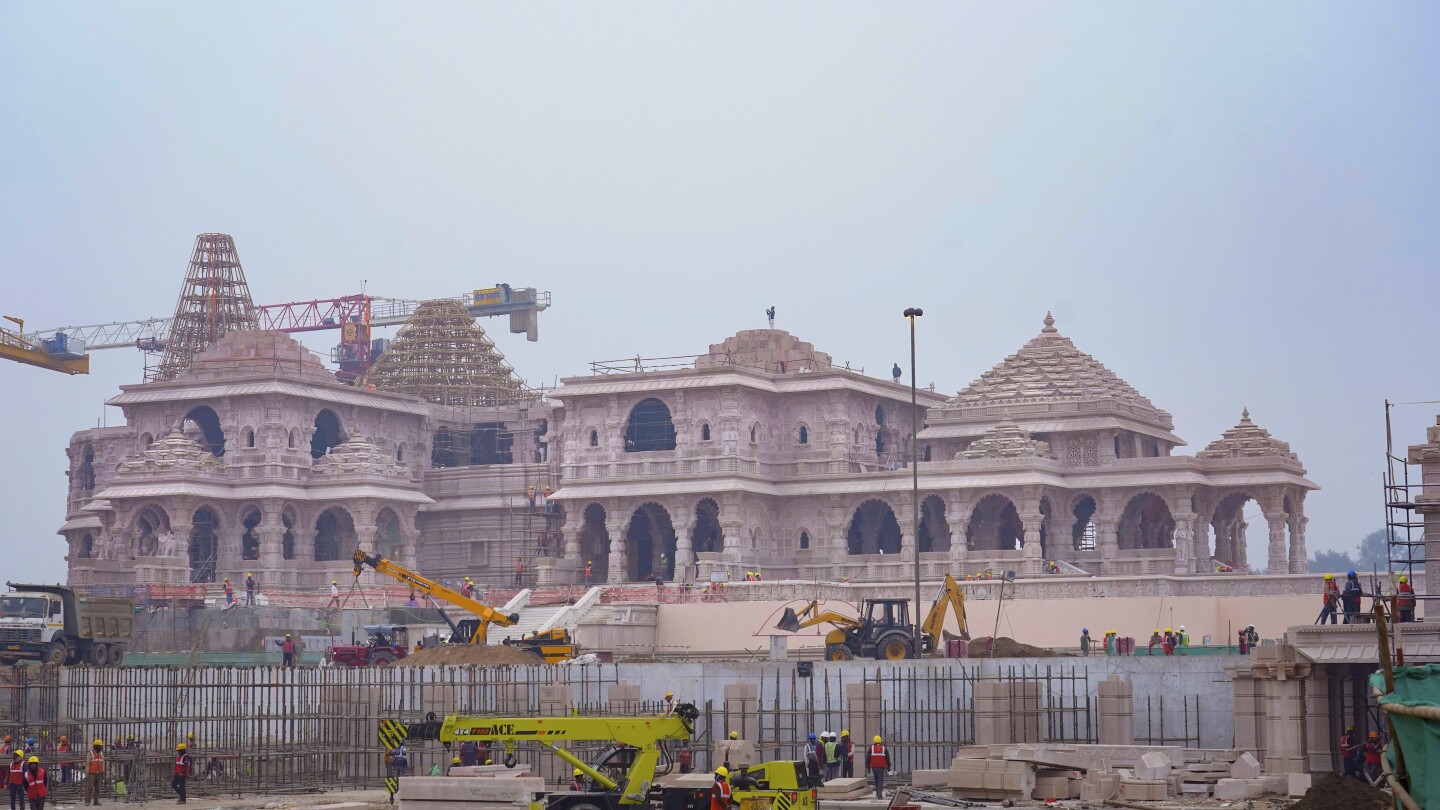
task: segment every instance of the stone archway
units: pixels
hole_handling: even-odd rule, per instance
[[[187,413],[182,421],[182,433],[191,438],[200,437],[196,440],[209,452],[218,458],[225,454],[226,439],[218,416],[212,408],[203,405],[194,408]]]
[[[710,498],[704,498],[698,502],[695,509],[696,519],[692,534],[692,548],[695,553],[722,551],[724,539],[719,520],[719,507],[717,502]]]
[[[334,506],[325,510],[316,520],[313,559],[317,562],[327,562],[347,559],[357,544],[357,535],[352,516],[344,507]]]
[[[873,499],[864,502],[855,510],[847,532],[847,552],[852,555],[883,554],[899,554],[901,550],[901,530],[893,508],[883,500]]]
[[[1165,500],[1154,493],[1146,492],[1133,496],[1123,511],[1117,527],[1117,545],[1120,550],[1134,550],[1174,548],[1174,540],[1176,523]]]
[[[1073,518],[1071,528],[1072,548],[1077,551],[1095,551],[1098,547],[1098,531],[1094,519],[1098,507],[1094,497],[1088,494],[1081,494],[1075,501],[1071,511]]]
[[[379,549],[379,553],[392,560],[404,560],[404,536],[400,519],[393,509],[386,507],[379,512],[376,519],[376,531],[375,542]]]
[[[196,583],[211,583],[215,581],[216,575],[219,539],[219,517],[215,510],[207,505],[196,510],[193,514],[191,531],[188,540],[188,551],[189,565],[191,572],[190,581]]]
[[[590,503],[583,509],[581,526],[578,532],[578,538],[582,583],[587,584],[603,583],[607,581],[609,558],[610,537],[606,526],[606,510],[600,503]],[[584,573],[588,567],[592,573],[585,582]]]
[[[673,575],[677,538],[668,511],[658,503],[646,502],[633,512],[626,533],[626,572],[632,581],[647,581],[653,579],[656,572],[660,571],[664,579],[669,580]],[[665,564],[662,571],[662,557]]]
[[[151,505],[143,508],[137,517],[135,522],[136,542],[134,553],[139,556],[156,556],[159,550],[160,537],[170,532],[170,520],[168,514],[162,507]]]
[[[972,512],[967,533],[969,551],[1012,551],[1022,548],[1024,541],[1024,527],[1013,501],[1005,495],[994,493],[986,496],[979,501]]]
[[[944,501],[939,495],[931,495],[922,500],[922,509],[918,535],[919,550],[923,553],[927,552],[950,551],[952,539],[951,530],[946,517],[946,509]]]

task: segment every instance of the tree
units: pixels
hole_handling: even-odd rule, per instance
[[[1347,551],[1318,551],[1312,557],[1309,567],[1312,572],[1323,573],[1336,573],[1351,570],[1358,570],[1355,562]]]
[[[1361,540],[1355,557],[1356,569],[1387,571],[1389,566],[1388,531],[1384,527],[1367,535]]]

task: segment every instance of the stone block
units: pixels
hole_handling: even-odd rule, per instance
[[[527,807],[535,794],[545,789],[544,780],[536,778],[482,779],[452,776],[448,777],[405,777],[400,780],[399,796],[406,801],[458,801],[513,804]]]
[[[1036,777],[1035,787],[1030,797],[1037,800],[1056,800],[1069,798],[1069,779],[1064,777]]]
[[[1311,789],[1313,781],[1311,774],[1289,773],[1287,776],[1287,794],[1289,797],[1296,798],[1302,797]]]
[[[1238,757],[1230,768],[1230,777],[1236,779],[1255,779],[1261,777],[1262,771],[1260,763],[1251,753],[1245,752]]]
[[[1171,763],[1164,753],[1157,752],[1149,752],[1142,755],[1135,768],[1135,774],[1139,779],[1150,781],[1167,779],[1171,772]]]
[[[1214,791],[1214,795],[1217,800],[1230,801],[1240,801],[1257,797],[1263,794],[1263,784],[1258,780],[1228,778],[1217,781]]]
[[[1118,796],[1128,801],[1160,801],[1168,798],[1169,787],[1167,782],[1156,780],[1122,779],[1119,785]]]
[[[925,788],[929,787],[938,788],[948,787],[947,780],[949,770],[929,769],[911,771],[911,786],[917,788]]]
[[[1004,759],[1009,760],[1024,761],[1046,766],[1052,766],[1063,769],[1074,769],[1083,770],[1089,767],[1089,758],[1072,751],[1064,751],[1043,747],[1012,747],[1006,749],[1003,755]]]
[[[1203,783],[1182,782],[1179,786],[1178,793],[1187,796],[1207,796],[1211,793],[1211,789],[1210,785]]]
[[[1289,783],[1288,775],[1268,776],[1263,776],[1257,780],[1246,780],[1249,781],[1258,781],[1261,785],[1262,794],[1279,795],[1287,795]]]

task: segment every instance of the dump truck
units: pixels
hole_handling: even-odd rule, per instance
[[[130,598],[79,596],[69,587],[7,583],[11,591],[0,596],[0,665],[11,665],[20,660],[33,660],[56,665],[120,666],[132,635],[134,604]]]
[[[842,661],[857,658],[873,658],[879,660],[899,660],[919,657],[939,652],[946,612],[953,609],[962,640],[969,638],[963,591],[952,575],[947,575],[941,590],[920,627],[920,637],[918,645],[910,622],[909,599],[866,599],[856,616],[830,610],[820,611],[818,601],[813,600],[798,612],[787,607],[777,625],[776,629],[792,632],[821,624],[829,624],[834,628],[826,633],[825,660]]]

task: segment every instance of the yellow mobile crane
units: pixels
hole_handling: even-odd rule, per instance
[[[389,720],[381,722],[380,739],[392,751],[403,739],[438,740],[447,748],[469,741],[485,744],[493,752],[495,743],[504,748],[503,763],[514,767],[516,742],[533,742],[553,752],[588,779],[590,790],[548,793],[533,805],[549,810],[661,810],[665,808],[708,808],[710,788],[657,786],[655,777],[672,769],[671,747],[661,745],[662,741],[683,742],[691,739],[699,712],[692,703],[680,703],[670,715],[585,717],[485,716],[450,715],[440,721],[429,715],[426,722],[405,726]],[[810,784],[803,762],[773,761],[737,769],[728,776],[735,800],[764,799],[775,810],[816,810],[816,784]],[[589,763],[561,746],[578,742],[613,742]]]
[[[36,340],[24,335],[24,320],[10,316],[3,316],[5,320],[16,324],[17,330],[0,327],[0,358],[71,374],[85,374],[89,372],[89,359],[83,342],[69,338],[63,331],[46,339]]]
[[[941,639],[947,610],[954,610],[962,639],[969,639],[963,592],[954,577],[947,574],[943,587],[920,627],[921,638],[918,647],[909,620],[909,599],[865,599],[858,617],[829,610],[819,612],[818,601],[813,600],[798,613],[790,607],[786,609],[776,627],[789,632],[827,623],[835,627],[826,634],[826,660],[839,661],[868,656],[880,660],[897,660],[917,657],[935,652]]]
[[[486,645],[489,626],[510,627],[518,622],[518,614],[506,614],[488,605],[379,555],[373,555],[357,548],[353,555],[354,575],[358,578],[366,566],[400,581],[433,599],[440,599],[472,613],[476,618],[453,621],[440,609],[440,615],[452,629],[451,643]],[[543,658],[548,663],[556,663],[576,657],[576,648],[567,631],[558,629],[517,639],[507,639],[504,643],[533,653]]]

